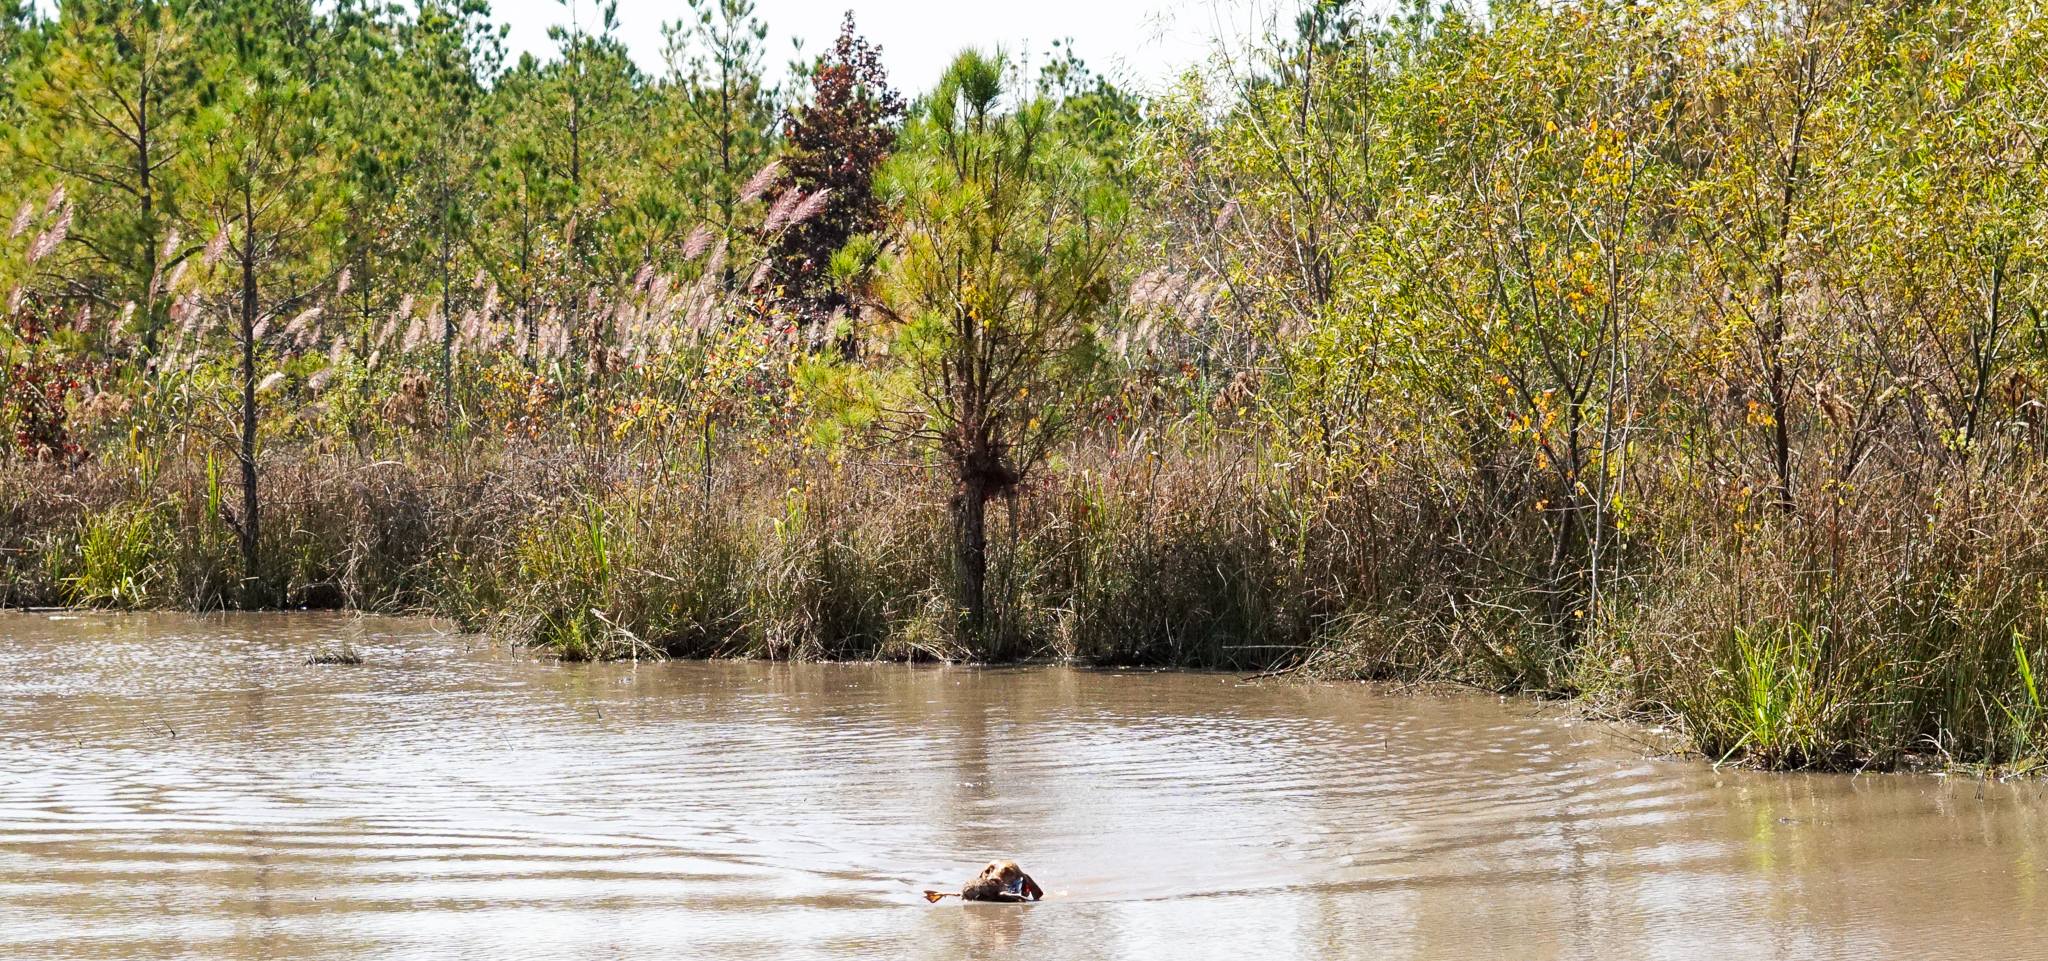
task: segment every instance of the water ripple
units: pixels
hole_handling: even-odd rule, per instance
[[[1284,957],[1817,958],[1998,953],[2047,925],[2048,803],[2037,789],[1908,778],[1761,777],[1653,759],[1596,726],[1487,698],[1387,697],[1355,685],[1245,683],[1225,675],[711,663],[548,665],[418,622],[327,616],[0,618],[0,957],[953,957],[983,953],[1065,957]],[[952,885],[994,855],[1020,859],[1054,895],[1031,909],[924,905],[919,889]],[[307,666],[306,655],[346,642],[366,657],[363,667]]]

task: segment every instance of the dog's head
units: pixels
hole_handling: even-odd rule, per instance
[[[990,862],[981,872],[977,882],[994,882],[1003,891],[1011,894],[1027,896],[1035,900],[1043,897],[1043,891],[1030,876],[1022,871],[1021,867],[1014,861],[1002,860]]]
[[[996,881],[1003,889],[1008,890],[1014,887],[1023,874],[1019,865],[1013,861],[1003,860],[990,862],[980,873],[979,880],[986,881]]]

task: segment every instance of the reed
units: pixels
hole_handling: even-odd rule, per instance
[[[365,451],[285,439],[266,449],[261,495],[278,519],[264,528],[262,585],[242,581],[238,543],[220,518],[220,462],[197,447],[147,458],[106,456],[71,469],[19,462],[0,468],[0,585],[7,603],[150,607],[332,606],[445,615],[566,659],[687,656],[798,659],[1058,660],[1449,682],[1578,698],[1599,711],[1676,725],[1704,757],[1784,768],[1885,768],[1927,759],[2013,771],[2040,767],[2048,734],[2036,669],[2048,631],[2048,487],[2026,470],[1960,498],[1906,485],[1863,490],[1826,526],[1704,498],[1679,465],[1640,477],[1652,503],[1617,547],[1600,606],[1568,633],[1545,622],[1547,527],[1472,490],[1452,491],[1422,472],[1337,473],[1279,469],[1281,455],[1239,435],[1184,428],[1088,435],[1058,452],[1034,489],[991,505],[989,612],[982,631],[966,631],[955,604],[946,477],[895,449],[864,456],[732,434],[712,448],[475,437],[390,443]]]

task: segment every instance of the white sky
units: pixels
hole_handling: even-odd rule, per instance
[[[1034,61],[1041,60],[1051,41],[1073,38],[1075,51],[1092,69],[1132,86],[1156,86],[1206,54],[1208,39],[1227,23],[1240,23],[1252,17],[1249,5],[1223,0],[954,0],[756,0],[755,16],[770,26],[768,67],[772,78],[780,78],[791,56],[791,37],[802,38],[805,59],[822,51],[835,38],[843,12],[852,8],[859,31],[880,48],[893,87],[914,93],[929,88],[957,52],[967,46],[1031,51]],[[526,50],[545,60],[555,51],[546,28],[569,20],[569,9],[557,0],[492,0],[494,20],[509,24],[508,64]],[[689,15],[684,0],[619,0],[620,34],[644,70],[662,70],[660,25]],[[581,22],[596,24],[595,0],[576,0]]]
[[[805,60],[822,51],[836,36],[841,18],[849,7],[863,36],[880,47],[892,85],[913,95],[929,88],[957,52],[968,46],[1029,53],[1040,63],[1052,40],[1072,39],[1075,52],[1096,72],[1134,89],[1155,89],[1209,54],[1213,37],[1252,37],[1277,20],[1285,30],[1306,0],[880,0],[756,0],[755,16],[770,26],[767,65],[772,82],[782,80],[792,55],[791,38],[801,38]],[[508,65],[525,51],[547,60],[556,49],[547,36],[548,26],[569,22],[570,10],[561,0],[491,0],[493,20],[512,27],[507,42]],[[620,33],[642,69],[658,74],[663,70],[661,24],[688,16],[685,0],[619,0]],[[584,23],[596,24],[596,0],[571,0]],[[34,0],[45,15],[53,14],[62,0]]]

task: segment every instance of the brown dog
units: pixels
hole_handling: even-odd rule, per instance
[[[1029,875],[1023,872],[1015,861],[991,861],[974,880],[965,885],[957,896],[968,901],[1001,902],[1020,902],[1041,900],[1044,892]],[[928,890],[924,892],[927,901],[935,902],[953,894]]]

